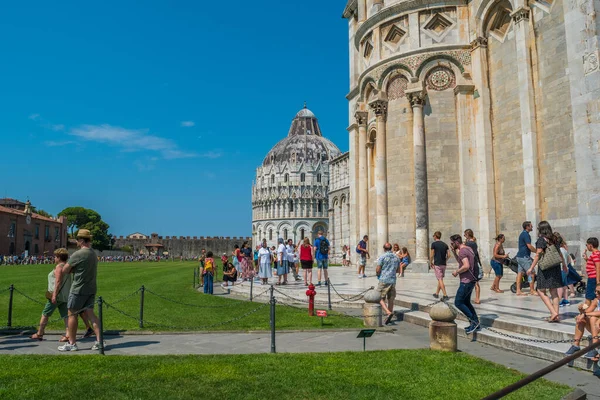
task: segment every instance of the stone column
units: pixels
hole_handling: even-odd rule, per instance
[[[359,230],[358,215],[359,217],[357,200],[358,196],[358,128],[358,124],[353,124],[348,128],[349,134],[349,161],[348,165],[349,183],[350,194],[349,199],[349,205],[351,216],[349,219],[350,228],[349,243],[344,243],[352,247],[355,243],[358,244],[358,239],[360,234]],[[355,252],[351,252],[351,261],[355,259]]]
[[[535,228],[540,220],[540,204],[539,177],[535,107],[534,92],[532,77],[530,49],[530,41],[535,40],[530,36],[529,22],[530,8],[523,6],[515,10],[511,15],[513,19],[516,42],[517,64],[519,94],[523,160],[526,219],[530,220]]]
[[[386,142],[386,128],[387,106],[387,100],[378,99],[369,104],[375,113],[377,134],[375,143],[376,149],[375,172],[376,209],[377,240],[376,244],[378,252],[382,247],[388,240],[388,216],[387,173]]]
[[[491,118],[491,103],[488,76],[487,43],[487,39],[479,37],[471,43],[472,77],[478,96],[473,95],[472,102],[473,106],[472,123],[475,140],[475,149],[477,170],[478,200],[479,231],[478,235],[479,251],[483,265],[489,265],[490,254],[493,247],[493,238],[496,233],[496,215],[494,175]]]
[[[428,272],[429,248],[428,219],[427,167],[426,160],[426,153],[423,110],[425,103],[426,92],[419,88],[406,92],[413,111],[413,129],[414,187],[416,215],[416,229],[415,233],[416,245],[416,257],[412,264],[414,272]]]
[[[359,237],[360,239],[369,232],[368,213],[368,186],[367,167],[368,163],[367,154],[367,126],[368,112],[357,112],[355,115],[358,126],[358,178],[357,182],[358,190],[358,208],[359,212],[358,219],[359,223],[358,226]]]

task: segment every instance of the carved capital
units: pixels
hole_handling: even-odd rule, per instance
[[[486,48],[488,43],[488,42],[487,38],[482,37],[478,37],[470,43],[471,49],[472,50],[474,50],[480,47],[482,47]]]
[[[474,92],[475,86],[473,85],[468,85],[462,84],[464,85],[457,85],[454,89],[454,91],[455,95],[460,94],[470,94]]]
[[[364,111],[356,111],[355,114],[356,123],[360,126],[366,126],[368,119],[368,112]]]
[[[422,107],[425,105],[426,93],[424,90],[418,90],[416,91],[406,92],[407,97],[410,102],[412,107]]]
[[[366,147],[369,149],[373,149],[375,144],[374,142],[370,141],[366,143]]]
[[[520,7],[510,14],[513,19],[514,23],[517,24],[521,22],[522,21],[527,21],[529,20],[530,10],[528,7]]]
[[[377,116],[385,116],[387,113],[387,108],[388,102],[384,100],[375,100],[368,104]]]

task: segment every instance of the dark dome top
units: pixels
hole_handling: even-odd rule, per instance
[[[340,150],[329,140],[323,137],[316,117],[305,105],[303,109],[298,112],[293,120],[287,137],[276,144],[267,155],[263,162],[263,166],[288,162],[300,164],[304,162],[316,164],[320,161],[328,161],[336,157],[341,154]]]

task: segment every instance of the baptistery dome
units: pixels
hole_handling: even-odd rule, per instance
[[[261,166],[257,168],[256,179],[253,185],[252,199],[253,205],[253,243],[259,243],[264,238],[270,246],[275,245],[278,238],[291,239],[296,243],[305,237],[314,238],[319,230],[327,231],[328,226],[329,194],[329,162],[341,154],[337,146],[323,136],[316,115],[305,106],[293,119],[287,136],[276,144],[267,154]]]

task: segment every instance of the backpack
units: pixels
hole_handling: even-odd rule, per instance
[[[323,255],[328,255],[330,246],[328,240],[325,238],[321,238],[319,244],[319,252]]]
[[[359,250],[359,247],[362,245],[360,244],[364,242],[362,241],[360,241],[358,245],[356,247],[356,253],[361,254],[363,253],[361,252],[363,251]]]

